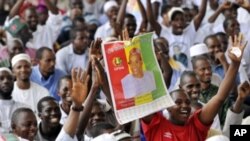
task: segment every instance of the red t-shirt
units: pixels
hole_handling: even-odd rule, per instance
[[[156,113],[152,120],[151,120],[150,124],[145,124],[142,120],[141,122],[143,130],[144,133],[147,141],[205,141],[210,125],[206,125],[202,124],[198,118],[198,114],[200,113],[200,110],[199,110],[193,114],[189,119],[185,126],[178,126],[171,123],[170,121],[163,117],[164,116],[160,113]]]

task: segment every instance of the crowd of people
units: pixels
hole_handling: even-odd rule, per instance
[[[250,40],[250,0],[237,0],[233,1],[223,0],[68,0],[0,0],[0,141],[106,141],[123,141],[127,140],[144,141],[229,141],[231,124],[250,124],[250,43],[246,43]],[[163,75],[163,78],[175,105],[120,126],[115,116],[110,88],[101,50],[103,43],[115,41],[128,41],[137,35],[143,34],[149,32],[154,32],[154,51]],[[131,87],[148,92],[157,88],[153,85],[136,86],[136,81],[147,81],[153,83],[155,78],[151,73],[142,70],[142,57],[139,49],[131,50],[128,64],[133,72],[122,81],[123,91],[127,93],[127,99],[136,96],[130,91]]]

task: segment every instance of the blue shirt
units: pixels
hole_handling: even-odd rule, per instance
[[[38,65],[32,68],[32,73],[30,77],[31,81],[32,81],[48,89],[50,93],[50,95],[56,99],[58,102],[60,99],[60,98],[57,93],[57,86],[60,79],[62,77],[66,75],[66,73],[58,69],[55,69],[53,74],[49,76],[50,77],[46,80],[42,75],[39,69]]]

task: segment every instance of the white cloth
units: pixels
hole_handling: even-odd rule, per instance
[[[121,81],[122,82],[122,86],[124,94],[124,98],[126,99],[133,98],[133,97],[149,93],[156,89],[156,86],[154,76],[152,72],[146,71],[145,70],[143,77],[141,78],[136,78],[131,74],[126,75]]]
[[[25,90],[18,88],[17,83],[16,81],[14,84],[14,88],[12,94],[13,99],[16,101],[24,103],[28,103],[26,104],[29,105],[36,115],[38,114],[37,111],[37,104],[41,98],[46,97],[44,96],[49,96],[49,91],[45,88],[33,82],[30,83],[30,88]]]
[[[95,35],[94,39],[95,37],[95,39],[100,38],[103,40],[107,37],[110,37],[113,33],[113,28],[111,26],[109,21],[107,22],[103,25],[97,28]]]
[[[13,66],[17,65],[15,64],[22,60],[26,61],[31,64],[31,59],[29,55],[24,53],[20,53],[22,54],[18,54],[13,57],[11,61],[12,66]]]
[[[73,139],[69,134],[67,134],[63,128],[62,129],[57,137],[55,141],[78,141],[76,137],[75,135]]]
[[[63,110],[61,107],[61,103],[60,101],[60,105],[59,108],[60,106],[61,115],[60,124],[64,125],[64,122],[65,124],[67,117],[68,119],[68,116]]]
[[[211,137],[205,140],[208,141],[230,141],[229,138],[223,135],[218,135]]]
[[[71,44],[68,46],[63,48],[56,53],[56,67],[61,70],[66,72],[67,74],[71,74],[71,69],[73,68],[77,68],[79,67],[83,69],[86,69],[88,62],[88,50],[86,49],[85,53],[81,55],[75,54],[73,50],[73,45]]]
[[[10,130],[11,132],[11,117],[14,111],[19,108],[24,107],[29,108],[29,106],[19,102],[12,100],[0,100],[0,133],[9,133]]]

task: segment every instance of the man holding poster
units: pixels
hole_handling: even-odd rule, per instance
[[[122,86],[124,94],[124,98],[127,99],[132,98],[136,96],[142,95],[148,93],[149,93],[156,89],[156,86],[154,76],[152,72],[148,71],[143,72],[143,62],[140,49],[138,48],[132,48],[129,53],[129,62],[128,62],[131,72],[131,73],[127,75],[121,80],[122,82]]]

